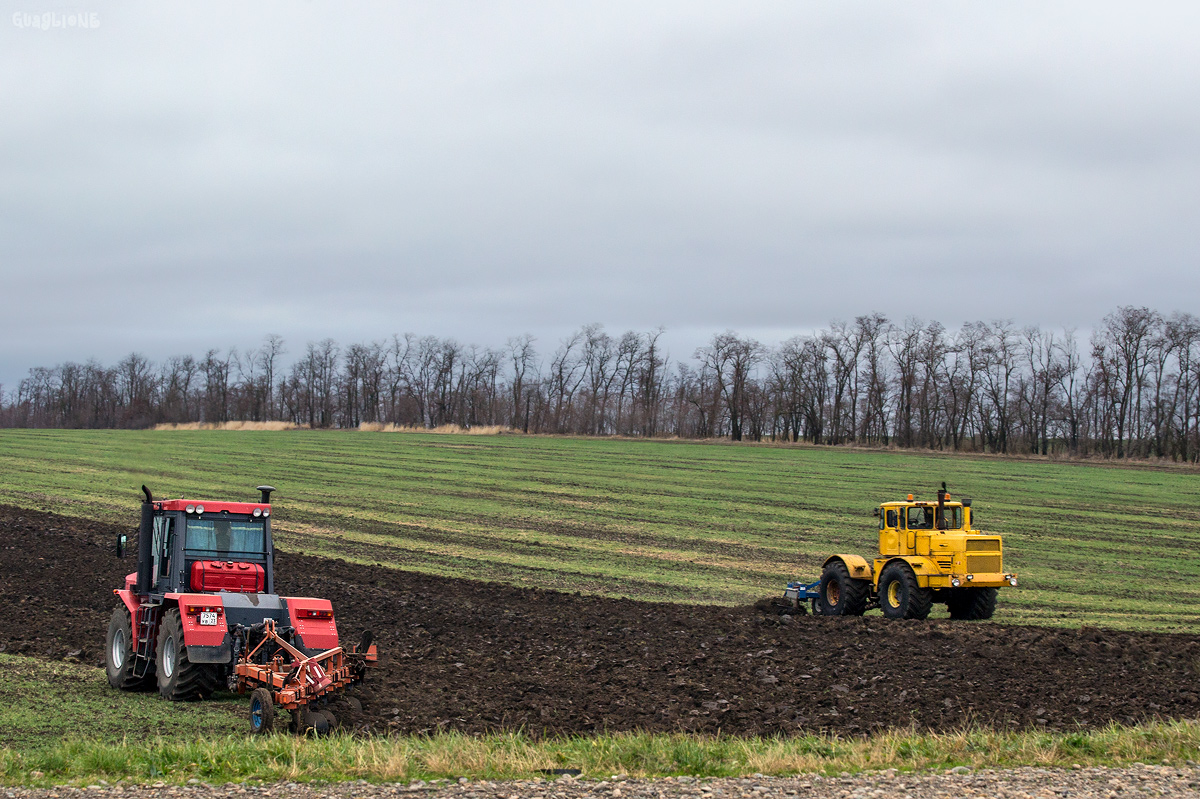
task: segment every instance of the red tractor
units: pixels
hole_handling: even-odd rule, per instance
[[[105,651],[108,683],[126,691],[156,686],[161,696],[172,701],[203,699],[222,688],[251,694],[251,732],[264,733],[274,728],[276,708],[290,710],[292,731],[323,733],[338,722],[328,707],[330,699],[364,678],[368,664],[377,660],[369,632],[358,646],[346,650],[340,647],[331,602],[323,599],[277,596],[274,586],[270,486],[259,486],[260,500],[252,503],[155,500],[144,485],[137,549],[137,568],[114,593],[121,599],[109,622]],[[126,535],[118,540],[118,556],[124,556]]]

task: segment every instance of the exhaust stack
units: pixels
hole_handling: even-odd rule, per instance
[[[141,514],[138,539],[138,552],[136,593],[143,595],[148,594],[152,586],[153,554],[152,538],[153,534],[153,498],[149,489],[144,484],[141,489],[145,497],[141,506]]]

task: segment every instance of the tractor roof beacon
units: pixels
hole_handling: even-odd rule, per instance
[[[934,603],[945,603],[953,620],[979,620],[993,617],[999,587],[1017,586],[1017,574],[1004,571],[1002,537],[974,529],[971,499],[954,501],[943,482],[935,500],[916,500],[910,493],[906,500],[886,502],[874,509],[879,531],[879,554],[871,561],[856,554],[838,553],[826,558],[820,580],[812,583],[790,582],[783,597],[797,607],[804,601],[812,601],[813,612],[832,616],[859,615],[879,607],[889,619],[926,619]]]
[[[262,485],[257,502],[218,502],[186,500],[156,500],[143,485],[135,571],[126,576],[124,587],[113,590],[119,601],[109,621],[105,650],[107,676],[112,687],[127,690],[156,687],[162,697],[173,701],[204,699],[221,688],[251,694],[250,725],[254,734],[273,730],[276,708],[291,711],[290,728],[296,732],[324,732],[337,723],[333,711],[342,692],[364,679],[368,665],[378,660],[369,632],[351,649],[340,647],[331,601],[305,597],[280,597],[275,592],[273,542],[271,532],[271,486]],[[118,557],[124,557],[128,537],[120,535],[116,549]]]

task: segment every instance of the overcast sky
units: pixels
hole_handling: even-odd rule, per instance
[[[226,347],[253,348],[269,333],[283,335],[293,356],[310,340],[371,341],[410,331],[492,346],[527,332],[548,352],[566,332],[596,321],[614,333],[665,326],[676,359],[728,327],[768,343],[872,311],[944,322],[1002,318],[1050,327],[1094,325],[1120,304],[1200,313],[1200,45],[1200,4],[1193,2],[643,2],[153,2],[0,0],[0,307],[0,382],[11,390],[30,367],[95,357],[109,364],[136,350],[153,359]],[[53,27],[68,14],[84,15],[90,27]]]

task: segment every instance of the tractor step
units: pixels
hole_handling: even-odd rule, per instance
[[[162,603],[150,602],[139,606],[135,618],[134,631],[137,640],[136,659],[133,667],[135,675],[143,678],[149,671],[154,662],[159,617]]]

